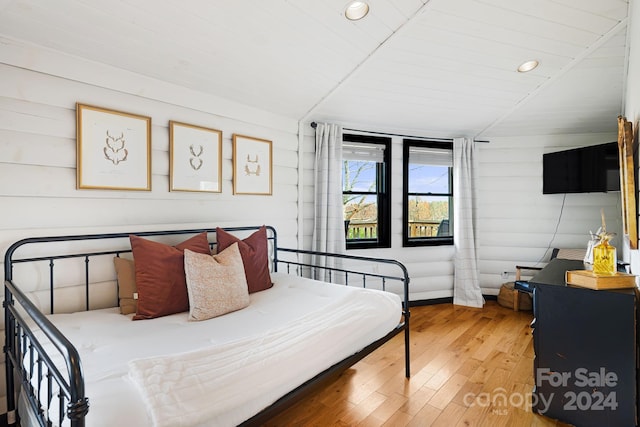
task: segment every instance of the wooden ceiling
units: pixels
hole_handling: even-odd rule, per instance
[[[371,11],[365,19],[354,23],[343,18],[347,0],[195,0],[173,1],[141,0],[0,0],[0,36],[21,40],[252,106],[297,120],[337,122],[352,128],[419,135],[480,137],[617,131],[617,117],[623,110],[627,56],[628,0],[370,0]],[[526,74],[515,71],[519,64],[530,59],[540,60],[540,67]]]

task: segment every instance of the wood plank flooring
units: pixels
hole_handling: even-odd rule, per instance
[[[483,309],[476,309],[445,304],[415,307],[411,308],[411,377],[408,381],[404,376],[403,336],[399,335],[339,376],[335,381],[269,421],[266,426],[447,426],[567,426],[562,423],[531,412],[530,405],[533,386],[533,349],[530,325],[532,312],[517,312],[500,306],[494,301],[488,301]]]

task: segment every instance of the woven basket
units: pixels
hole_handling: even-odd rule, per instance
[[[514,282],[507,282],[502,285],[499,292],[497,299],[498,304],[505,307],[513,309],[514,295]],[[524,311],[532,311],[532,296],[525,292],[518,292],[519,302],[519,310]]]

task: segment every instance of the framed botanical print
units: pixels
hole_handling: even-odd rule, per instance
[[[77,189],[86,189],[134,190],[151,191],[151,118],[145,116],[76,103],[77,127]]]
[[[243,135],[233,134],[233,194],[272,195],[272,141]]]
[[[221,183],[222,179],[222,131],[174,121],[169,121],[170,135],[170,191],[185,191],[218,193],[222,191]]]

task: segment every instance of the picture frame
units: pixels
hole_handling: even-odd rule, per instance
[[[170,136],[170,179],[169,191],[205,192],[216,193],[222,193],[222,131],[215,129],[170,120],[169,124]]]
[[[77,180],[76,189],[95,189],[151,191],[151,117],[83,104],[76,103]]]
[[[233,194],[262,195],[272,195],[272,141],[264,139],[243,135],[233,134]]]
[[[623,226],[623,233],[628,236],[631,249],[638,249],[637,211],[636,204],[635,172],[636,168],[633,150],[634,141],[633,124],[627,120],[622,116],[618,116],[618,142],[620,169],[621,195]]]

